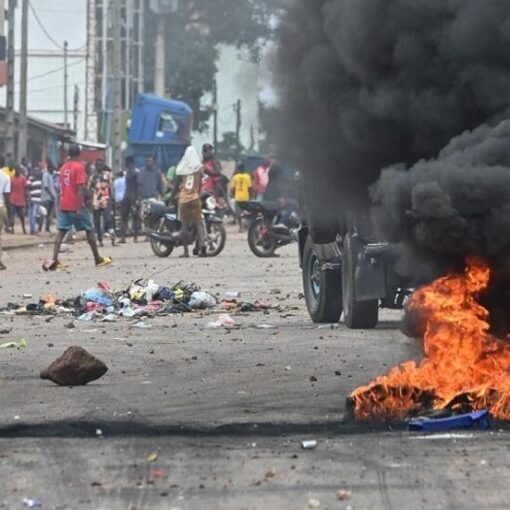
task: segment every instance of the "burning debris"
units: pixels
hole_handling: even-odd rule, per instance
[[[358,420],[396,418],[403,419],[431,409],[449,409],[460,413],[488,409],[493,417],[500,419],[510,419],[510,343],[493,337],[489,332],[489,312],[476,301],[487,287],[490,279],[490,270],[487,264],[471,257],[463,274],[454,274],[440,279],[418,291],[412,297],[408,307],[418,311],[424,322],[424,345],[425,359],[418,365],[411,361],[391,370],[388,375],[378,378],[368,386],[359,388],[351,395],[355,416]]]

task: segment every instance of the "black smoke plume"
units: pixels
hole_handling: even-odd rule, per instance
[[[492,257],[502,257],[508,243],[508,234],[502,232],[510,214],[506,206],[509,182],[503,173],[508,160],[504,139],[508,130],[506,123],[491,129],[508,116],[510,97],[510,1],[501,0],[290,0],[280,23],[274,61],[274,79],[279,98],[278,126],[275,135],[282,156],[293,160],[303,172],[313,217],[325,222],[333,221],[347,209],[369,205],[369,188],[376,182],[384,168],[398,164],[407,169],[416,165],[408,176],[394,169],[388,170],[374,190],[379,230],[384,236],[405,244],[408,252],[418,256],[415,266],[422,273],[440,271],[446,256],[472,251]],[[416,163],[421,160],[435,158],[446,145],[437,162]],[[467,131],[472,131],[454,141],[449,141]]]

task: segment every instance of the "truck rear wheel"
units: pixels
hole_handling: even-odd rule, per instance
[[[373,329],[377,326],[379,311],[379,300],[358,301],[356,298],[356,268],[360,247],[357,239],[349,233],[344,237],[342,272],[342,289],[343,301],[344,321],[347,327],[351,329]]]
[[[318,323],[334,323],[339,321],[342,311],[342,272],[339,270],[321,270],[320,262],[314,249],[312,240],[309,237],[306,242],[303,254],[303,271],[302,269],[304,294],[308,310],[313,322]]]

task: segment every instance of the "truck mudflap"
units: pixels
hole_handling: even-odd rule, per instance
[[[364,246],[358,257],[355,276],[356,288],[356,299],[359,301],[367,301],[377,299],[385,299],[388,293],[387,284],[387,268],[389,245],[385,243],[372,243]]]

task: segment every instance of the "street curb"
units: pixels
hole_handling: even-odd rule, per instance
[[[3,252],[18,250],[26,248],[30,248],[39,247],[40,245],[44,245],[45,246],[54,244],[54,241],[41,241],[43,242],[32,243],[19,245],[9,246],[4,246],[2,249]]]

